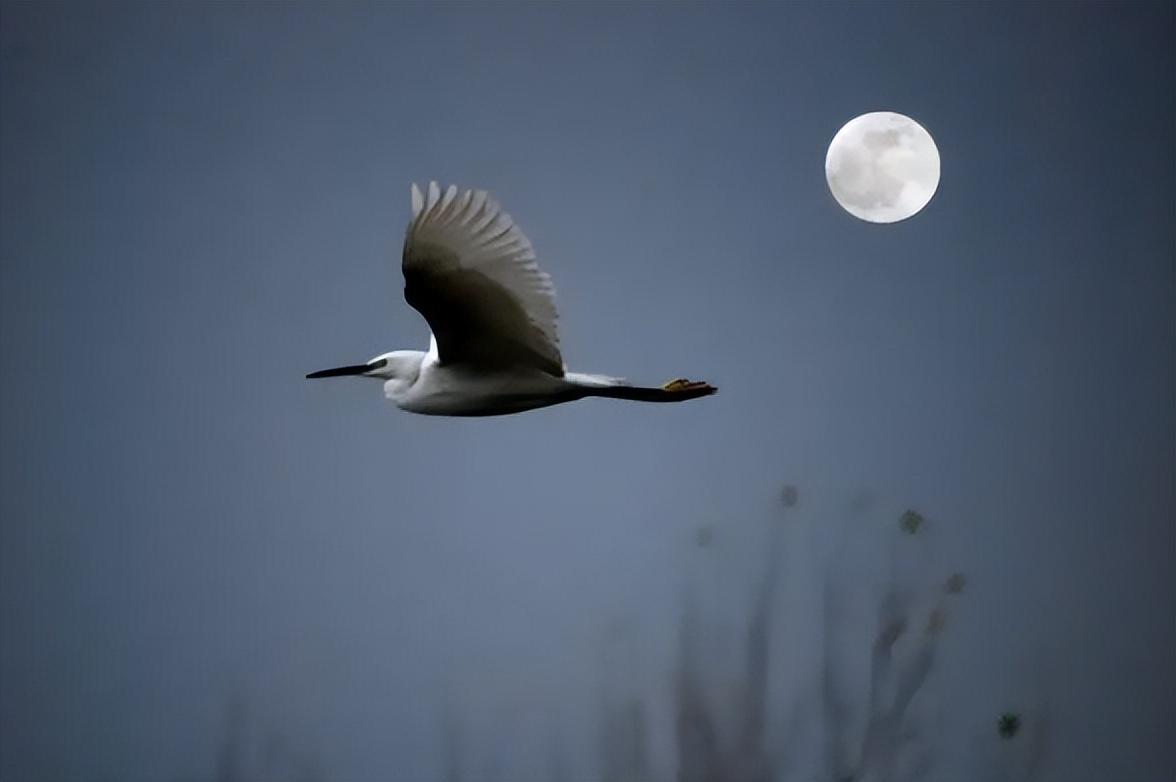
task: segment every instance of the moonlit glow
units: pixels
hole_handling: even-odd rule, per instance
[[[831,192],[839,204],[851,214],[863,220],[876,223],[892,223],[911,217],[925,207],[936,191],[940,176],[940,159],[937,147],[928,131],[907,116],[891,112],[871,112],[857,117],[843,126],[830,143],[826,159],[826,177]]]

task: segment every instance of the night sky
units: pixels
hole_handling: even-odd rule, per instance
[[[569,782],[599,779],[598,692],[647,689],[652,778],[675,779],[670,686],[685,594],[700,600],[711,638],[731,638],[762,559],[755,536],[780,516],[782,486],[796,484],[806,533],[790,536],[772,649],[774,686],[804,679],[805,648],[819,640],[804,578],[870,591],[871,538],[848,527],[846,549],[830,549],[823,524],[868,489],[881,529],[912,507],[928,518],[928,572],[967,574],[918,708],[938,715],[936,779],[1024,779],[995,728],[1004,711],[1047,725],[1051,750],[1033,772],[1038,780],[1139,782],[1168,779],[1176,720],[1176,15],[1172,3],[378,4],[4,3],[0,20],[0,772],[3,780],[311,780],[426,782],[443,779],[444,720],[460,721],[469,753],[465,782],[550,782],[550,747],[560,746]],[[304,381],[305,372],[428,345],[427,325],[402,299],[399,254],[414,180],[489,189],[525,230],[557,288],[567,366],[653,384],[681,375],[714,382],[718,396],[675,406],[592,400],[497,419],[429,419],[393,409],[374,380]],[[943,157],[940,190],[921,214],[895,225],[867,225],[838,208],[823,179],[826,145],[846,120],[875,109],[907,113],[931,132]],[[816,779],[795,764],[779,780]]]

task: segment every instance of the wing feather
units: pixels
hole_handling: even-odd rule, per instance
[[[559,348],[554,290],[550,277],[540,269],[532,245],[512,219],[485,191],[460,191],[453,185],[442,192],[437,182],[430,182],[425,193],[414,183],[410,192],[413,216],[406,233],[402,262],[406,301],[427,319],[437,343],[441,363],[464,363],[497,368],[531,366],[557,376],[563,375],[563,363]]]

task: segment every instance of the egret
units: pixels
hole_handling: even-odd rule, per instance
[[[708,383],[677,379],[658,387],[634,386],[617,377],[567,371],[560,351],[553,283],[539,267],[531,244],[509,215],[484,191],[460,191],[454,185],[443,190],[433,181],[424,193],[413,183],[411,190],[412,218],[408,226],[402,254],[405,300],[425,318],[431,330],[428,351],[398,350],[380,354],[364,363],[313,372],[307,378],[358,376],[383,380],[384,395],[400,409],[419,414],[446,416],[486,416],[510,414],[591,397],[653,402],[678,402],[714,394],[717,389]]]

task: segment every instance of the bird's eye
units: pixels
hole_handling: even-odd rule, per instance
[[[368,363],[369,369],[373,370],[381,368],[387,365],[387,359],[381,358]]]

